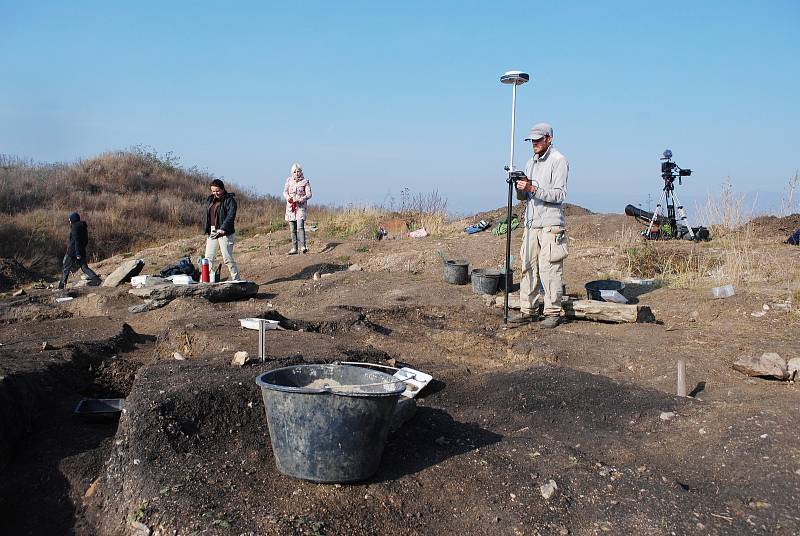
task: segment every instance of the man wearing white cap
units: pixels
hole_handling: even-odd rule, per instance
[[[525,213],[525,227],[520,255],[523,275],[520,287],[521,320],[533,320],[539,281],[544,291],[543,328],[554,328],[561,322],[563,259],[568,255],[563,204],[565,200],[568,171],[568,163],[565,157],[552,146],[553,130],[547,122],[534,125],[525,141],[532,141],[534,156],[527,162],[525,170],[526,179],[516,181],[517,198],[528,201]]]

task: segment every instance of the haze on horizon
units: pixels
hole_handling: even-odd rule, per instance
[[[729,181],[763,211],[776,209],[788,179],[798,171],[800,59],[800,5],[796,1],[672,2],[655,6],[638,2],[505,3],[411,2],[386,6],[363,2],[283,4],[270,2],[214,3],[0,2],[0,153],[46,162],[74,160],[141,144],[179,156],[183,165],[198,167],[261,193],[278,194],[293,162],[300,161],[313,184],[316,202],[342,205],[386,202],[406,188],[425,193],[435,189],[448,200],[448,210],[465,214],[505,204],[504,166],[509,152],[511,89],[498,83],[500,74],[512,68],[531,73],[532,82],[518,89],[516,167],[523,167],[531,148],[522,140],[531,124],[544,120],[555,126],[555,144],[571,161],[568,201],[597,211],[620,212],[627,203],[644,205],[660,193],[660,154],[670,147],[678,164],[695,171],[678,190],[687,207]]]

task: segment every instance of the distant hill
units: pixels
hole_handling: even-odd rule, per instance
[[[0,155],[0,212],[4,219],[4,238],[0,243],[0,258],[16,258],[41,269],[52,270],[64,253],[69,230],[68,214],[76,210],[89,225],[90,237],[89,253],[92,261],[167,239],[200,234],[209,181],[215,176],[195,168],[182,168],[171,154],[161,155],[140,149],[127,151],[111,152],[90,159],[68,164],[36,164]],[[284,202],[276,196],[254,194],[226,182],[227,189],[236,195],[239,207],[237,218],[237,232],[244,233],[257,226],[283,220]]]

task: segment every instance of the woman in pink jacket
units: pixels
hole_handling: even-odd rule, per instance
[[[310,182],[303,175],[302,167],[298,163],[294,163],[291,167],[291,176],[287,178],[284,189],[283,195],[286,200],[285,220],[290,223],[292,246],[289,254],[292,255],[298,253],[298,229],[300,236],[300,246],[302,253],[307,253],[305,230],[304,225],[306,217],[306,208],[307,200],[312,197],[312,193]]]

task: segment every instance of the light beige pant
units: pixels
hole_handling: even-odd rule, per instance
[[[233,256],[233,250],[236,240],[235,233],[228,236],[222,236],[215,239],[208,237],[206,241],[205,257],[212,263],[217,254],[218,248],[221,252],[223,260],[229,270],[230,274],[232,280],[240,280],[240,274],[237,265]]]
[[[520,254],[522,269],[522,278],[520,286],[520,305],[522,313],[530,313],[535,310],[536,306],[535,302],[538,295],[538,287],[540,280],[544,293],[544,316],[559,315],[561,311],[561,300],[563,293],[562,279],[563,273],[563,259],[567,253],[566,238],[563,227],[554,226],[541,228],[525,228]]]

